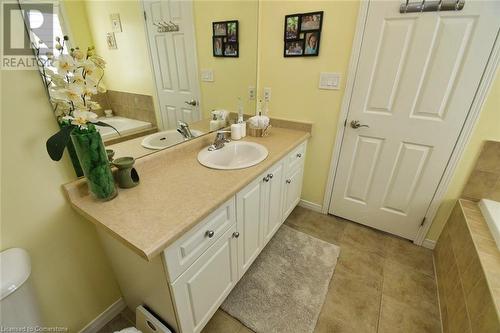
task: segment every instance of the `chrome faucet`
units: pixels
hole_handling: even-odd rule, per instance
[[[210,151],[213,151],[218,150],[223,148],[225,144],[226,143],[230,142],[230,140],[226,138],[226,133],[232,133],[229,131],[217,131],[217,133],[213,144],[208,147],[209,152]]]
[[[177,130],[186,140],[194,138],[194,136],[190,130],[189,125],[186,123],[182,121],[179,121]]]

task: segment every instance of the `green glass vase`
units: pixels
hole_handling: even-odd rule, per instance
[[[90,131],[85,130],[75,129],[71,134],[71,139],[80,163],[83,173],[87,180],[89,191],[98,201],[107,201],[112,199],[117,195],[117,191],[107,155],[100,133],[94,129]]]

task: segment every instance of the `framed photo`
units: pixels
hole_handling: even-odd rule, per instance
[[[315,12],[285,15],[284,36],[284,57],[311,56],[318,56],[319,54],[320,39],[323,19],[323,11]]]
[[[238,21],[228,21],[227,24],[227,41],[230,42],[237,42],[238,40]]]
[[[213,37],[213,56],[216,57],[222,57],[225,55],[223,54],[224,48],[224,38],[222,37]]]
[[[227,26],[226,22],[213,22],[213,35],[214,37],[219,36],[227,36]]]
[[[284,39],[287,40],[291,40],[299,38],[299,33],[300,15],[287,15],[285,18],[285,34]]]
[[[111,21],[112,29],[114,32],[122,32],[122,28],[121,23],[120,14],[116,13],[112,14],[110,16]]]
[[[316,12],[314,13],[310,13],[302,14],[301,17],[301,31],[321,30],[322,24],[322,20],[323,12]]]
[[[227,57],[238,57],[238,43],[234,42],[228,42],[224,44],[224,56]]]
[[[114,32],[111,32],[106,34],[106,39],[108,47],[108,49],[117,49],[117,46]]]
[[[212,35],[213,43],[213,57],[239,57],[239,42],[238,31],[239,29],[237,20],[232,20],[228,21],[212,22],[213,32],[213,37]]]
[[[304,52],[304,56],[316,56],[319,54],[320,36],[320,32],[318,31],[312,31],[314,32],[309,32],[305,33],[305,37],[304,39],[305,43]]]
[[[304,53],[304,40],[294,40],[292,41],[285,41],[285,45],[284,54],[285,57],[291,57],[302,56]]]

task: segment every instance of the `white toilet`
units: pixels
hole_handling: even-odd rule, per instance
[[[0,284],[1,288],[0,301],[0,326],[4,327],[28,327],[41,326],[40,312],[30,280],[31,267],[29,255],[26,250],[19,248],[11,248],[0,253]]]

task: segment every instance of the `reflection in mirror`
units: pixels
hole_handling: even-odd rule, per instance
[[[96,56],[105,61],[105,66],[95,76],[97,83],[87,98],[92,101],[92,109],[100,120],[116,128],[97,126],[106,147],[116,151],[115,157],[130,156],[139,157],[230,125],[230,112],[235,112],[240,105],[246,113],[254,113],[256,100],[249,95],[255,95],[257,56],[258,0],[244,1],[213,1],[207,0],[181,1],[161,0],[155,1],[143,0],[98,1],[51,0],[53,11],[43,15],[51,15],[54,27],[50,33],[36,29],[39,18],[34,12],[25,13],[26,24],[30,27],[30,36],[35,45],[48,47],[57,59],[61,50],[56,49],[55,37],[69,36],[62,57],[74,56],[70,49],[78,48],[85,53],[89,47]],[[224,57],[215,51],[213,22],[237,21],[226,26],[226,36],[221,29],[217,30],[217,42]],[[50,99],[55,107],[58,97],[49,78],[47,82]],[[54,62],[46,61],[44,71],[64,71],[61,67],[53,66]],[[68,73],[70,81],[62,84],[67,87],[81,73]],[[65,116],[60,108],[55,114]],[[44,54],[40,54],[41,58],[47,60]]]

